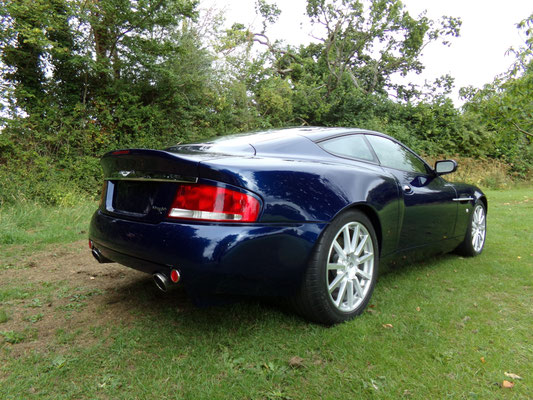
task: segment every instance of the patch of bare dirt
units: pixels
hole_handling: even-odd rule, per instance
[[[85,240],[70,244],[51,247],[45,251],[39,252],[17,263],[16,268],[0,270],[0,288],[27,288],[27,296],[5,300],[0,306],[9,316],[8,321],[0,324],[0,332],[12,331],[22,333],[25,337],[20,343],[8,344],[11,356],[21,355],[32,350],[42,352],[53,351],[60,352],[74,344],[82,341],[88,345],[102,339],[113,326],[131,324],[137,315],[152,312],[157,308],[170,306],[179,311],[192,307],[183,290],[177,290],[168,295],[159,294],[149,275],[115,263],[107,264],[99,264],[92,256]],[[101,330],[99,335],[93,334],[97,330]],[[0,336],[0,348],[3,340]]]

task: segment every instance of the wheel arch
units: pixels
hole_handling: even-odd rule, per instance
[[[479,197],[478,200],[482,202],[485,208],[485,212],[488,212],[488,202],[486,196],[483,195]]]
[[[474,203],[480,200],[483,204],[487,213],[488,209],[488,200],[485,194],[478,187],[474,186],[470,186],[470,188],[471,192],[469,194],[475,199]]]

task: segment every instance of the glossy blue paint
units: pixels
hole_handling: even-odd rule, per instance
[[[398,248],[416,247],[455,237],[455,225],[457,213],[457,203],[452,200],[456,197],[456,192],[453,186],[444,181],[441,177],[402,171],[391,169],[386,169],[397,178],[400,188],[409,186],[410,190],[400,190],[401,198],[400,202],[401,224]]]
[[[457,193],[457,198],[473,198],[473,200],[457,202],[457,219],[455,229],[455,236],[463,236],[467,228],[470,214],[473,210],[475,202],[479,200],[483,201],[488,211],[488,205],[487,200],[483,192],[476,187],[468,184],[460,183],[454,183],[453,185]]]
[[[453,249],[464,238],[469,216],[466,209],[474,203],[452,201],[458,196],[472,196],[475,200],[485,197],[480,190],[470,185],[451,184],[427,167],[424,173],[404,171],[371,162],[332,155],[316,144],[329,138],[366,132],[350,128],[297,128],[228,137],[199,144],[175,146],[164,151],[131,149],[125,154],[106,154],[102,159],[104,174],[108,179],[105,200],[93,217],[90,228],[90,237],[105,257],[148,273],[161,272],[168,274],[171,268],[178,268],[182,274],[183,283],[192,289],[209,287],[213,290],[277,295],[290,294],[299,284],[318,239],[330,222],[347,209],[360,206],[373,220],[377,231],[381,257],[386,258],[410,249],[424,247],[433,251]],[[246,224],[171,220],[166,215],[180,184],[179,179],[226,187],[251,194],[261,202],[261,211],[257,222]],[[150,182],[121,181],[120,175],[143,177]],[[389,139],[387,135],[371,133]],[[162,176],[166,179],[153,180]]]
[[[294,289],[305,269],[308,257],[319,235],[327,224],[321,223],[277,224],[232,224],[197,222],[174,222],[166,221],[155,224],[141,222],[114,217],[99,210],[94,215],[91,222],[91,239],[103,255],[111,259],[116,259],[116,253],[124,255],[121,261],[128,265],[128,256],[134,268],[150,273],[161,271],[167,273],[173,268],[179,269],[182,275],[182,280],[185,285],[196,285],[207,280],[246,279],[252,282],[272,281],[279,285],[278,295]]]

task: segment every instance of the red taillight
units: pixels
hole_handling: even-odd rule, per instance
[[[128,154],[131,152],[128,150],[117,150],[119,151],[115,151],[110,154],[114,155],[123,155]]]
[[[187,184],[181,185],[178,190],[168,215],[170,218],[191,219],[230,222],[251,222],[256,221],[260,210],[260,203],[256,198],[250,195],[226,188],[201,184]]]

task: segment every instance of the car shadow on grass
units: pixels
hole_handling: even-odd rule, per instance
[[[163,293],[156,288],[150,277],[139,275],[107,292],[106,305],[113,309],[121,309],[113,312],[127,313],[138,318],[146,317],[150,319],[182,324],[196,325],[200,329],[218,329],[220,325],[230,327],[236,324],[261,325],[274,321],[299,326],[307,326],[311,324],[295,314],[289,305],[287,299],[274,297],[259,297],[239,295],[189,295],[181,285],[167,293]],[[429,272],[459,258],[454,254],[443,254],[422,259],[399,259],[380,266],[381,285],[394,285],[395,279],[407,274],[426,276]],[[380,290],[379,284],[375,290]]]
[[[380,269],[379,276],[388,278],[395,275],[400,275],[414,273],[418,271],[433,269],[460,258],[458,255],[451,253],[445,253],[438,255],[431,255],[426,257],[416,256],[411,257],[407,256],[398,258],[381,264]]]
[[[156,288],[150,277],[141,276],[122,285],[118,285],[106,293],[102,300],[108,312],[115,314],[128,314],[136,320],[145,319],[167,322],[177,325],[187,325],[190,331],[193,324],[200,330],[220,329],[220,326],[235,326],[235,324],[246,324],[250,326],[262,325],[276,320],[279,324],[284,322],[297,325],[304,325],[308,324],[293,313],[285,300],[280,298],[245,296],[241,295],[189,295],[184,288],[180,286],[167,293],[163,293]]]

